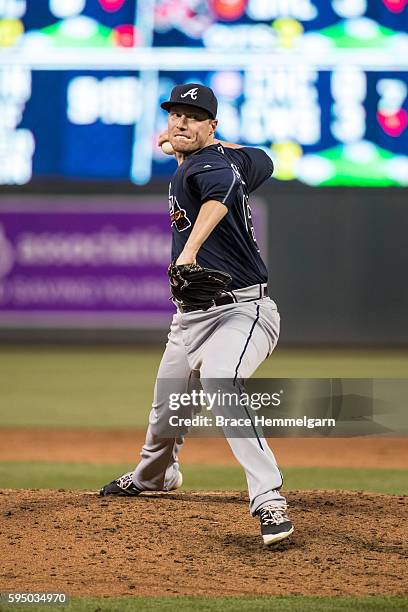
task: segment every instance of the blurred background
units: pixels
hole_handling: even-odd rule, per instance
[[[263,148],[275,161],[275,176],[257,192],[253,204],[258,237],[269,266],[271,291],[283,315],[281,345],[406,345],[408,338],[407,228],[408,144],[408,9],[406,0],[300,0],[0,0],[0,337],[10,339],[162,341],[173,306],[169,301],[165,270],[169,260],[170,239],[166,193],[177,162],[157,148],[157,136],[166,127],[167,113],[159,108],[176,83],[201,82],[213,88],[219,100],[219,139]]]
[[[270,293],[278,304],[282,319],[281,341],[273,356],[262,365],[257,375],[283,377],[407,377],[408,368],[408,242],[408,0],[0,0],[0,425],[5,444],[15,445],[15,451],[0,455],[2,461],[56,459],[64,439],[60,437],[51,451],[49,434],[35,438],[32,454],[22,454],[34,439],[33,428],[22,439],[24,427],[37,428],[144,428],[151,399],[152,388],[173,308],[169,298],[166,270],[171,253],[167,196],[168,183],[177,163],[156,146],[157,138],[166,125],[167,114],[159,108],[176,83],[198,82],[211,86],[219,100],[219,139],[263,148],[274,161],[275,175],[255,193],[252,201],[255,230],[270,272]],[[103,461],[107,439],[102,440],[100,453],[82,455],[83,461]],[[71,438],[71,460],[78,460],[79,441]],[[110,462],[129,461],[132,453],[110,456]],[[10,463],[0,465],[7,483],[11,472]],[[15,482],[21,486],[23,473],[16,463]],[[343,484],[350,486],[349,472]]]

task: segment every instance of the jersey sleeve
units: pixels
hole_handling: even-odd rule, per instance
[[[211,200],[215,200],[224,204],[229,210],[234,202],[237,192],[240,187],[240,180],[236,173],[231,166],[223,162],[210,160],[208,163],[202,162],[194,165],[189,171],[186,178],[193,190],[196,191],[201,204]]]
[[[241,161],[241,166],[248,185],[248,189],[250,193],[257,189],[264,182],[271,177],[274,169],[273,163],[270,157],[261,149],[249,147],[243,147],[238,149],[234,149],[234,155],[239,157]]]

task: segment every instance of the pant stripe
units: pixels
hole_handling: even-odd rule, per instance
[[[250,340],[252,336],[253,331],[259,319],[259,310],[260,308],[258,304],[257,306],[256,313],[256,317],[253,323],[248,336],[243,350],[241,354],[237,365],[235,371],[235,375],[233,383],[235,385],[237,377],[238,377],[238,371]]]
[[[260,308],[257,304],[256,317],[251,328],[244,347],[235,370],[235,375],[233,383],[235,386],[238,375],[238,371],[242,361],[244,355],[248,345],[252,336],[253,331],[259,319],[259,312]],[[251,422],[251,424],[261,450],[264,450],[260,439],[256,430],[255,426],[249,413],[246,406],[244,406],[245,411],[247,415]]]

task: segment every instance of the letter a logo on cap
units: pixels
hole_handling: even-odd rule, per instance
[[[190,96],[192,100],[196,100],[197,98],[198,92],[198,88],[193,88],[182,94],[181,93],[181,98],[186,98],[184,97]]]

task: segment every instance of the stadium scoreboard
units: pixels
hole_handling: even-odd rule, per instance
[[[166,125],[166,113],[159,108],[176,83],[199,82],[212,87],[219,101],[218,138],[264,149],[275,161],[277,181],[297,180],[310,185],[408,186],[408,0],[0,0],[0,185],[23,185],[34,181],[109,180],[146,184],[153,178],[166,178],[175,170],[175,162],[156,147],[157,137]]]

